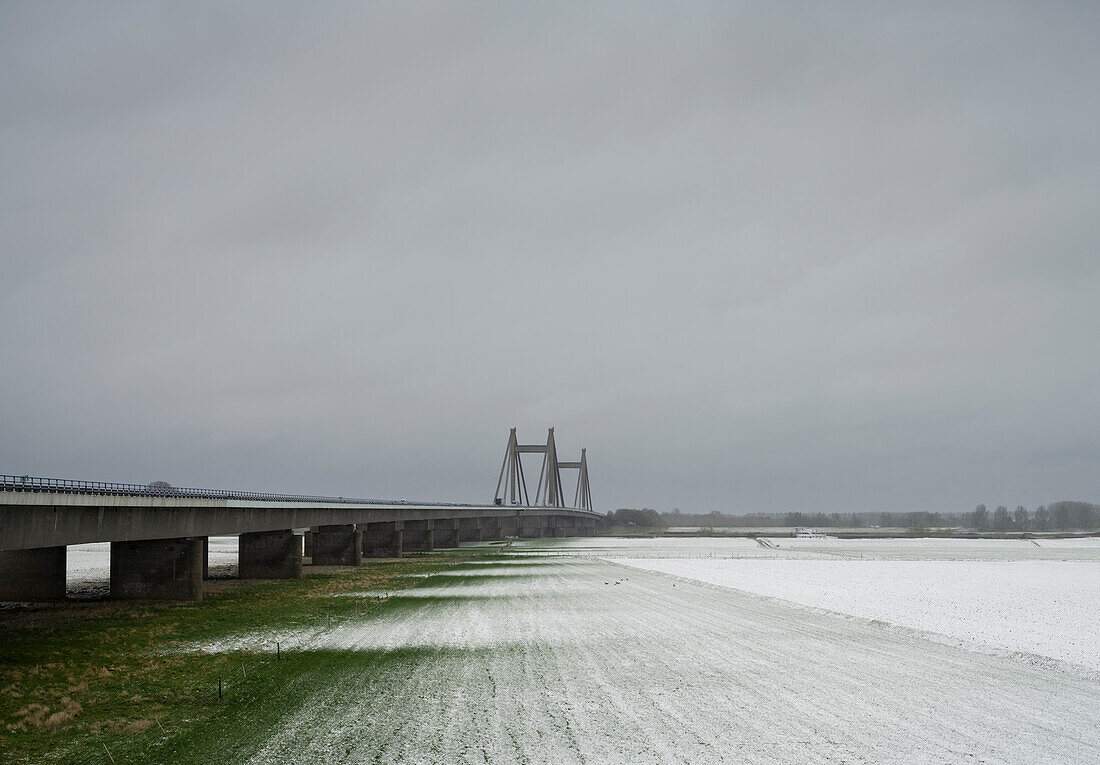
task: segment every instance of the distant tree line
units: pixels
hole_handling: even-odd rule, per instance
[[[971,512],[949,513],[918,511],[913,512],[821,513],[792,512],[780,514],[751,513],[742,515],[726,514],[716,511],[704,514],[681,513],[679,509],[659,514],[666,526],[731,527],[849,527],[853,528],[882,527],[920,528],[961,527],[983,532],[1088,531],[1100,529],[1100,505],[1077,501],[1061,501],[1039,506],[1033,513],[1021,505],[1011,512],[1004,506],[999,506],[991,514],[983,503]]]
[[[1032,514],[1022,505],[1010,512],[1005,506],[998,506],[991,514],[985,505],[978,505],[973,512],[967,514],[965,525],[980,531],[1086,531],[1100,528],[1100,505],[1077,501],[1062,501],[1040,506]]]
[[[604,520],[605,525],[624,525],[651,528],[663,528],[668,525],[657,510],[646,508],[640,509],[620,508],[607,513]]]

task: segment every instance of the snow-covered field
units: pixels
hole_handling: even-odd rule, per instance
[[[1100,670],[1100,539],[986,540],[940,539],[800,539],[777,537],[766,540],[773,549],[768,555],[741,556],[730,546],[730,555],[691,560],[678,554],[682,547],[657,538],[632,545],[623,540],[607,547],[607,558],[627,565],[921,631],[1001,650],[1024,652]],[[640,554],[632,559],[624,554],[633,547]]]
[[[913,539],[825,539],[778,537],[768,537],[768,543],[785,552],[811,554],[824,557],[889,559],[894,560],[961,560],[1022,561],[1055,560],[1100,562],[1100,538],[1018,540],[917,538]]]
[[[1100,762],[1100,676],[1087,653],[1095,649],[1096,563],[840,560],[821,554],[780,551],[758,560],[759,547],[747,540],[534,540],[513,546],[518,554],[503,561],[473,561],[414,581],[413,590],[357,593],[357,597],[388,597],[394,607],[309,628],[237,635],[199,650],[269,649],[275,639],[296,650],[332,652],[347,659],[336,680],[322,683],[243,759],[255,765],[296,762],[693,763],[738,762],[798,763],[813,762]],[[955,601],[954,614],[982,608],[974,623],[1045,625],[1083,608],[1085,614],[1054,645],[1081,645],[1059,662],[989,648],[971,635],[966,641],[945,639],[905,626],[903,617],[919,612],[932,619],[941,605]],[[820,603],[840,575],[812,573],[847,566],[840,589],[854,588],[854,604],[865,598],[860,581],[896,588],[904,608],[887,620],[836,613]],[[751,577],[761,591],[769,581],[788,588],[784,599],[697,581],[710,571],[732,570],[742,585]],[[1037,612],[1006,594],[1023,591],[1022,602],[1035,603],[1072,579],[1066,602]],[[1006,592],[997,567],[1019,573]],[[684,567],[673,575],[632,567]],[[928,601],[911,597],[919,589],[933,592]],[[979,597],[991,591],[1006,596],[1002,601]]]
[[[255,736],[217,742],[228,761],[259,764],[308,762],[605,763],[830,762],[970,763],[1099,762],[1100,744],[1100,542],[1093,540],[992,541],[988,540],[841,540],[659,539],[549,539],[514,542],[506,559],[468,561],[430,575],[408,578],[412,589],[342,594],[387,603],[361,616],[242,634],[201,645],[178,644],[170,650],[229,651],[237,649],[311,651],[338,658],[339,672],[307,683],[305,701]],[[70,588],[107,585],[108,545],[70,547]],[[236,538],[211,539],[211,562],[229,574],[235,566]]]
[[[513,542],[509,549],[514,553],[529,556],[563,556],[572,557],[583,556],[604,558],[615,557],[673,557],[677,558],[696,557],[774,557],[779,554],[772,551],[752,539],[743,537],[717,538],[665,537],[637,538],[598,537],[594,538],[555,538],[520,540]]]
[[[994,648],[1032,653],[1100,670],[1100,562],[1037,561],[785,560],[682,560],[620,559],[621,564],[776,598],[804,605],[938,634]]]
[[[1063,560],[1100,562],[1100,538],[1016,540],[920,538],[873,539],[796,538],[788,537],[763,537],[763,542],[744,537],[558,538],[518,540],[509,549],[515,553],[533,556],[544,555],[591,556],[605,558],[629,557],[636,558],[719,558],[724,557],[829,559],[833,558],[919,560]]]

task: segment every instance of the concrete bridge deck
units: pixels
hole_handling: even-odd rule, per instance
[[[14,492],[0,490],[0,551],[5,551],[75,544],[173,538],[188,536],[216,536],[294,528],[384,522],[527,517],[596,519],[596,513],[562,508],[477,505],[416,504],[403,502],[358,504],[347,502],[256,500],[99,495],[70,493]]]
[[[311,556],[316,565],[357,565],[366,556],[400,556],[403,552],[430,551],[436,547],[457,547],[461,541],[493,540],[507,537],[584,536],[594,533],[597,513],[569,508],[430,503],[279,495],[53,481],[0,476],[0,600],[48,600],[65,598],[65,549],[69,545],[97,542],[111,542],[111,597],[200,600],[208,536],[239,535],[239,568],[242,578],[300,578],[303,556]]]

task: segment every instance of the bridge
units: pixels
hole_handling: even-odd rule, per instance
[[[356,566],[366,557],[399,557],[404,553],[458,547],[461,542],[593,535],[598,514],[592,510],[586,459],[582,450],[574,506],[565,506],[559,469],[573,465],[558,461],[551,427],[546,446],[539,445],[546,491],[537,490],[535,503],[527,502],[515,427],[511,430],[503,471],[517,469],[515,496],[502,496],[500,479],[492,505],[445,503],[261,493],[83,481],[0,474],[0,601],[46,601],[66,598],[66,546],[109,541],[111,598],[130,599],[201,600],[209,536],[238,535],[238,576],[247,579],[301,578],[306,556],[316,565]]]

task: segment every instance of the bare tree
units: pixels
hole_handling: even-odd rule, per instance
[[[1045,531],[1049,529],[1050,523],[1050,517],[1048,509],[1044,505],[1040,505],[1035,512],[1033,525],[1036,530]]]
[[[971,515],[971,524],[977,531],[985,531],[988,527],[988,512],[986,506],[983,504],[979,504]]]
[[[1018,531],[1027,531],[1029,526],[1029,514],[1027,509],[1020,504],[1016,509],[1013,516],[1014,525]]]

